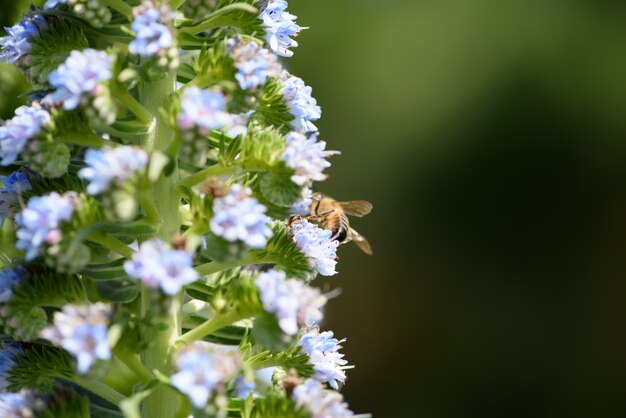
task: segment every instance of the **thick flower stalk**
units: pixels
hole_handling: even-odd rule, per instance
[[[279,57],[291,57],[301,28],[283,0],[47,0],[42,10],[32,8],[0,38],[0,60],[17,66],[34,84],[28,102],[0,125],[0,220],[2,227],[0,258],[0,405],[0,416],[31,416],[160,418],[216,416],[337,418],[353,415],[337,391],[346,383],[349,366],[333,333],[319,330],[324,308],[331,298],[313,279],[337,274],[339,245],[352,239],[365,240],[349,227],[347,214],[363,215],[368,205],[335,201],[322,213],[315,183],[326,180],[332,152],[314,124],[322,112],[305,81],[284,71]]]

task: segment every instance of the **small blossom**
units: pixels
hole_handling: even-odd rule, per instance
[[[189,397],[193,405],[197,408],[204,408],[213,393],[223,388],[225,382],[235,376],[240,369],[238,355],[233,352],[228,352],[218,348],[213,348],[209,344],[202,342],[197,342],[180,350],[176,358],[177,373],[170,377],[171,384]]]
[[[45,19],[42,15],[36,14],[34,15],[23,15],[23,20],[12,27],[6,29],[7,36],[0,38],[0,61],[12,64],[19,64],[29,59],[29,53],[32,47],[31,41],[49,28]]]
[[[249,118],[253,114],[253,110],[248,111],[248,112],[236,115],[231,115],[230,123],[225,126],[224,132],[228,137],[234,138],[240,135],[244,137],[247,135]]]
[[[32,260],[37,256],[42,245],[52,245],[57,243],[62,239],[61,222],[70,220],[74,210],[71,199],[73,195],[69,193],[62,196],[55,192],[53,192],[48,195],[38,197],[34,197],[29,200],[27,207],[16,216],[16,221],[18,226],[17,235],[18,241],[16,245],[18,249],[26,251],[26,260]]]
[[[20,283],[21,277],[25,274],[25,270],[21,267],[14,268],[6,268],[0,271],[0,304],[5,303],[10,300],[13,294],[13,289],[16,285]]]
[[[6,122],[5,126],[0,126],[0,165],[6,166],[12,164],[23,150],[27,142],[40,134],[44,128],[50,124],[51,120],[50,114],[38,105],[34,104],[31,106],[22,106],[16,109],[14,117]]]
[[[160,239],[153,239],[153,240],[142,243],[137,252],[133,256],[132,260],[127,260],[124,264],[125,271],[132,277],[140,280],[148,287],[152,289],[160,288],[166,295],[174,295],[180,291],[185,285],[192,283],[198,279],[199,275],[193,268],[193,261],[191,255],[184,250],[168,249]]]
[[[255,42],[245,40],[240,36],[227,40],[228,51],[232,57],[236,68],[238,70],[235,76],[241,88],[245,90],[249,89],[253,89],[263,85],[267,81],[268,77],[275,77],[279,76],[282,69],[281,65],[275,55]]]
[[[321,109],[317,104],[316,100],[311,95],[313,89],[309,86],[305,85],[304,81],[298,77],[291,75],[287,71],[283,71],[280,77],[280,79],[284,86],[281,92],[284,96],[284,100],[290,112],[294,117],[292,125],[296,131],[303,133],[314,132],[319,129],[311,122],[317,120],[321,117]]]
[[[31,190],[31,185],[27,177],[23,174],[19,172],[14,172],[9,176],[0,176],[0,180],[4,186],[0,188],[0,227],[6,218],[16,211],[22,193],[27,190]]]
[[[6,390],[9,384],[8,377],[9,379],[11,370],[16,364],[15,357],[24,353],[22,346],[16,342],[2,342],[0,345],[0,391]]]
[[[310,210],[312,202],[312,190],[308,187],[304,187],[301,192],[301,198],[297,201],[293,205],[290,210],[290,213],[297,215],[303,216],[307,216],[310,214]]]
[[[169,66],[175,69],[178,65],[178,49],[176,45],[175,36],[170,25],[173,19],[173,14],[171,9],[164,4],[156,4],[152,1],[144,1],[141,5],[133,9],[135,18],[131,24],[131,28],[135,34],[135,38],[129,45],[129,52],[138,55],[145,57],[154,57],[159,59],[158,64],[162,66]]]
[[[42,337],[63,348],[77,358],[77,372],[84,375],[97,359],[108,360],[111,356],[111,351],[107,340],[108,336],[108,324],[112,313],[109,306],[101,302],[90,305],[65,305],[62,310],[54,313],[54,324],[45,328],[41,332]]]
[[[54,103],[62,103],[63,108],[67,110],[75,109],[87,96],[97,96],[99,92],[99,84],[112,78],[111,68],[114,58],[105,52],[92,49],[86,49],[83,51],[72,51],[70,55],[63,64],[49,75],[49,84],[56,89],[49,97],[49,100]]]
[[[261,204],[253,197],[250,189],[237,184],[230,188],[228,195],[215,199],[213,205],[213,216],[210,222],[210,227],[213,232],[227,241],[232,242],[239,240],[243,242],[248,246],[252,248],[264,248],[267,243],[267,239],[273,235],[272,231],[269,226],[270,218],[265,215],[267,208]]]
[[[0,392],[0,416],[4,418],[31,418],[35,417],[37,412],[42,410],[46,407],[46,403],[44,399],[37,395],[33,391],[26,389],[22,389],[21,391],[16,393],[10,392]]]
[[[211,130],[220,129],[230,122],[232,118],[230,114],[224,111],[226,106],[226,100],[223,94],[217,91],[204,90],[193,86],[185,89],[181,99],[181,111],[178,117],[179,126],[182,130],[187,131],[197,127],[201,135],[206,136]]]
[[[272,270],[259,274],[255,282],[259,290],[262,304],[265,310],[276,315],[280,327],[287,335],[294,335],[298,332],[299,326],[309,324],[321,320],[323,316],[321,309],[326,303],[327,299],[318,289],[311,287],[296,279],[287,279],[284,272]]]
[[[344,370],[348,361],[342,358],[345,356],[337,351],[342,348],[340,344],[346,340],[337,340],[334,336],[332,331],[327,331],[320,333],[318,327],[311,327],[304,333],[299,342],[303,352],[309,355],[315,371],[313,378],[323,383],[328,382],[333,389],[338,389],[338,382],[345,382],[346,376]]]
[[[116,148],[100,150],[98,149],[88,149],[85,155],[85,161],[88,166],[78,171],[78,176],[90,182],[86,189],[88,193],[94,195],[100,194],[106,191],[113,184],[120,186],[136,173],[145,168],[148,162],[148,154],[139,147],[129,146],[121,146]]]
[[[266,34],[265,39],[272,51],[280,56],[287,57],[291,57],[294,53],[288,49],[291,47],[297,47],[298,43],[289,37],[293,36],[297,36],[303,28],[295,23],[296,16],[285,11],[288,6],[287,1],[281,0],[269,0],[264,10],[260,13],[259,17],[263,22]]]
[[[333,233],[331,230],[322,229],[313,223],[308,222],[306,219],[298,219],[291,224],[291,232],[294,241],[300,250],[308,257],[312,267],[315,267],[320,275],[329,276],[336,274],[336,251],[339,244],[338,241],[330,239]]]
[[[331,165],[326,159],[330,156],[339,153],[336,151],[329,151],[325,150],[326,144],[324,141],[317,141],[317,132],[309,137],[297,132],[290,132],[287,137],[287,146],[284,153],[283,158],[287,166],[295,170],[295,174],[291,178],[294,183],[300,186],[306,185],[313,181],[322,181],[326,179],[328,175],[323,174],[323,170]]]
[[[353,412],[348,409],[348,405],[344,401],[343,397],[339,392],[325,390],[321,383],[312,379],[308,379],[294,389],[292,396],[297,406],[306,408],[312,418],[341,418],[354,416]]]

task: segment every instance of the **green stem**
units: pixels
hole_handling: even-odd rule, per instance
[[[143,206],[147,216],[147,220],[150,225],[154,226],[158,226],[161,220],[161,217],[158,208],[149,191],[145,190],[139,194],[139,199]]]
[[[141,144],[145,151],[165,151],[174,138],[174,132],[160,109],[166,106],[168,98],[175,90],[176,76],[174,71],[169,71],[157,80],[144,80],[139,83],[139,104],[147,110],[154,121],[154,129],[142,138]],[[179,294],[173,297],[172,302],[165,313],[153,318],[154,322],[164,326],[148,328],[145,336],[150,345],[141,353],[143,363],[148,370],[157,370],[164,375],[169,376],[174,372],[172,357],[172,344],[181,334],[181,308],[183,292]],[[174,167],[170,175],[162,174],[151,190],[151,198],[160,214],[159,229],[156,236],[166,242],[170,241],[172,237],[180,228],[179,210],[180,196],[176,188],[178,180],[178,168]],[[171,418],[175,416],[180,406],[180,397],[177,391],[166,385],[159,385],[143,402],[143,415],[148,418]],[[142,316],[154,315],[150,290],[143,286],[141,298],[141,310]]]
[[[214,261],[199,265],[194,268],[200,275],[204,276],[226,270],[238,267],[241,267],[254,264],[260,264],[271,263],[274,261],[267,259],[263,259],[254,254],[255,253],[250,253],[242,259],[232,262],[220,262]]]
[[[121,402],[127,398],[120,393],[116,391],[107,385],[101,382],[91,380],[81,376],[75,376],[70,379],[61,376],[62,379],[67,379],[75,383],[97,395],[106,400],[119,407],[120,402]]]
[[[66,133],[60,136],[60,140],[66,143],[81,146],[96,148],[101,148],[111,143],[103,139],[92,132],[82,131],[84,132],[72,132]]]
[[[121,255],[126,258],[133,258],[134,250],[129,247],[125,244],[116,238],[109,234],[99,232],[89,235],[88,240],[103,246]]]
[[[267,165],[257,161],[246,161],[225,166],[220,164],[213,165],[205,168],[183,179],[179,183],[179,185],[190,187],[201,183],[211,177],[217,177],[239,173],[245,171],[263,171],[267,170]]]
[[[114,9],[128,17],[131,22],[133,18],[132,7],[124,2],[123,0],[101,0],[104,4]]]
[[[252,5],[244,3],[235,3],[222,8],[214,12],[197,25],[179,28],[179,32],[195,34],[220,26],[236,26],[239,20],[227,15],[229,13],[235,11],[242,11],[250,13],[256,13],[257,9]]]
[[[115,88],[114,91],[114,96],[119,100],[142,122],[147,124],[152,123],[154,119],[153,115],[148,108],[144,106],[127,91],[122,88]]]
[[[136,354],[126,350],[120,350],[115,352],[116,357],[121,361],[141,379],[144,383],[148,383],[152,381],[155,377],[150,370],[147,369],[140,359]]]
[[[253,312],[232,310],[224,313],[220,313],[184,334],[179,338],[176,341],[175,345],[187,345],[199,340],[224,327],[232,324],[240,320],[253,316]]]

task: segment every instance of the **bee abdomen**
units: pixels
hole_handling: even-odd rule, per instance
[[[346,241],[348,234],[349,226],[346,220],[342,218],[340,222],[339,226],[335,232],[331,237],[331,240],[336,240],[340,243],[342,243]]]

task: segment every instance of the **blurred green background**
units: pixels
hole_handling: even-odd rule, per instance
[[[325,327],[346,338],[345,355],[355,366],[343,391],[355,412],[372,412],[375,417],[471,418],[504,417],[626,417],[626,220],[626,4],[617,0],[290,0],[290,9],[301,25],[312,27],[301,35],[295,57],[287,60],[290,70],[311,85],[324,113],[318,125],[330,148],[344,152],[333,159],[330,179],[319,189],[341,200],[366,198],[374,203],[374,213],[352,223],[374,245],[374,257],[367,257],[350,244],[341,248],[340,274],[322,282],[330,288],[340,287],[344,294],[330,303]],[[0,103],[3,117],[11,117],[13,88],[19,85],[6,67],[0,67]],[[4,2],[0,17],[5,25],[15,17],[6,11],[16,2]]]

